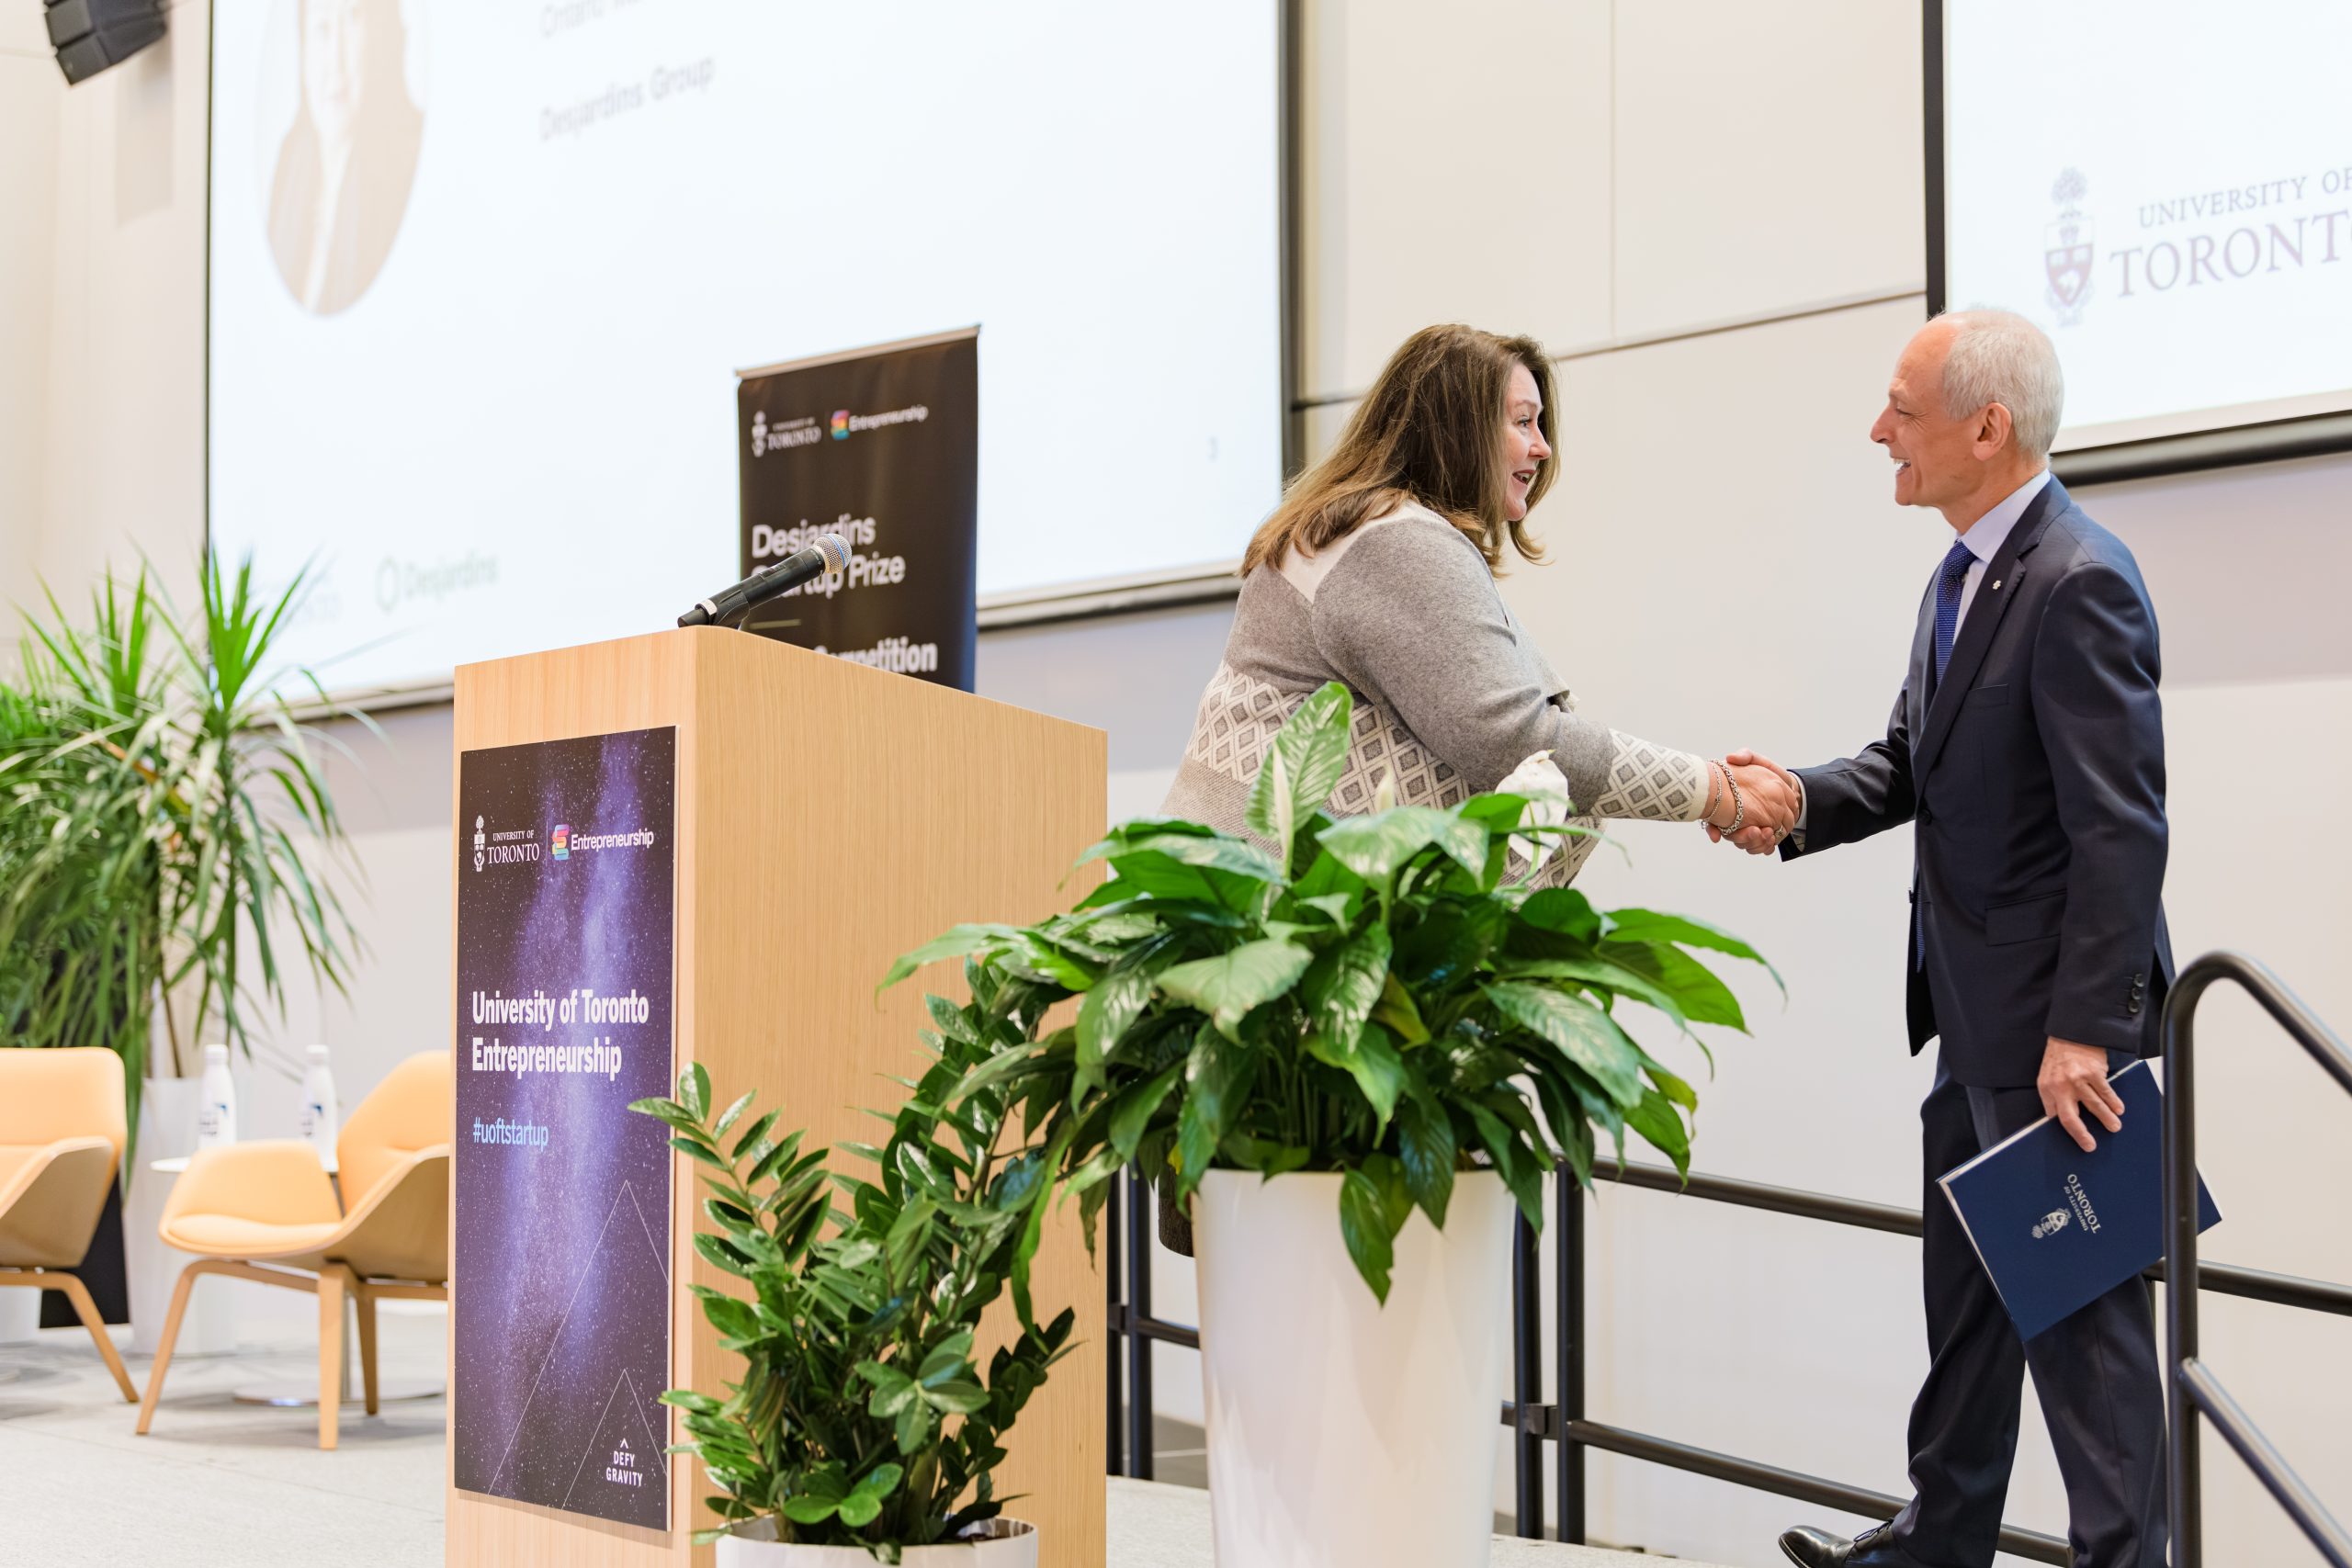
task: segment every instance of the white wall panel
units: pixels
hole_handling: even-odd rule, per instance
[[[19,7],[0,23],[0,47],[27,51],[0,53],[0,646],[14,649],[14,606],[30,602],[39,594],[34,575],[42,494],[50,378],[49,355],[56,240],[57,133],[63,84],[46,52],[46,34],[33,7]],[[0,653],[0,668],[6,668],[12,654]]]
[[[1605,0],[1481,0],[1439,7],[1405,0],[1314,0],[1308,6],[1305,97],[1307,292],[1303,391],[1318,394],[1362,391],[1405,335],[1433,321],[1464,321],[1491,331],[1532,333],[1555,351],[1608,336],[1610,13]]]
[[[164,40],[65,95],[58,138],[55,295],[51,321],[48,458],[39,565],[65,595],[75,596],[108,565],[133,571],[143,550],[183,604],[193,600],[194,564],[203,529],[204,285],[207,6],[202,0],[180,0]]]
[[[1615,6],[1615,335],[1645,336],[1923,283],[1924,265],[1919,6],[1878,0],[1827,0],[1792,8],[1707,0],[1677,6],[1623,0]]]

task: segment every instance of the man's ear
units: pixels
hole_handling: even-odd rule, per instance
[[[2015,431],[2010,411],[2003,404],[1995,402],[1986,405],[1980,414],[1978,431],[1973,443],[1976,456],[1981,459],[1989,459],[2009,444]]]

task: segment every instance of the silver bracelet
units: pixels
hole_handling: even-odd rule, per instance
[[[1717,761],[1716,766],[1721,770],[1725,786],[1729,792],[1735,809],[1734,818],[1728,826],[1718,829],[1718,832],[1726,838],[1735,836],[1744,824],[1745,817],[1744,800],[1728,764]]]

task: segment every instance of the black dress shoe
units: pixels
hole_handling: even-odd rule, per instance
[[[1779,1544],[1786,1558],[1799,1568],[1918,1568],[1917,1562],[1895,1543],[1890,1528],[1881,1525],[1849,1540],[1807,1526],[1790,1529],[1779,1537]]]

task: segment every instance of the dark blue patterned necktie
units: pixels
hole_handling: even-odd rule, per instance
[[[1949,664],[1958,625],[1962,590],[1967,570],[1976,558],[1963,540],[1956,540],[1942,562],[1938,576],[1935,628],[1935,674],[1939,686]]]

